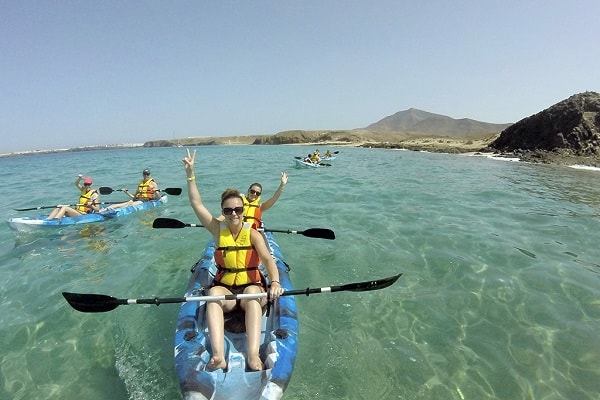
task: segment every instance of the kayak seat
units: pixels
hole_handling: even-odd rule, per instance
[[[245,311],[238,309],[236,309],[224,315],[225,320],[224,325],[224,330],[234,333],[243,333],[246,331],[245,322]]]

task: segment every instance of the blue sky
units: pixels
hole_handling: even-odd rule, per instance
[[[0,153],[39,149],[50,149],[100,144],[141,143],[148,140],[182,137],[269,134],[292,129],[350,129],[363,127],[393,113],[413,107],[438,114],[495,123],[516,122],[574,94],[588,90],[600,91],[600,53],[598,49],[600,4],[597,0],[533,1],[334,1],[320,0],[284,1],[56,1],[0,0]]]

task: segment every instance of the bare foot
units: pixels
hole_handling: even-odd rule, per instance
[[[262,362],[258,356],[249,356],[248,365],[251,370],[259,371],[264,369],[264,366]]]
[[[213,356],[207,365],[208,368],[214,370],[221,369],[225,370],[227,366],[227,364],[225,360],[222,356]]]

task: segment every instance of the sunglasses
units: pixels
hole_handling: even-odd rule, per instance
[[[84,183],[84,186],[90,186],[93,184],[89,183]]]
[[[261,194],[261,192],[256,191],[252,189],[249,189],[249,194],[254,194],[252,195],[260,196]]]
[[[244,210],[244,208],[243,207],[239,207],[231,208],[225,207],[227,208],[223,208],[222,211],[224,215],[231,215],[235,212],[238,215],[242,215]]]

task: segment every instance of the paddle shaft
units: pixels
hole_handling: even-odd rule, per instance
[[[213,301],[251,299],[255,299],[268,297],[268,293],[263,292],[261,293],[238,294],[224,295],[191,296],[172,298],[157,298],[135,299],[117,299],[120,305],[145,304],[160,304],[190,302]],[[331,286],[333,287],[310,288],[284,291],[280,296],[284,296],[307,295],[321,293],[330,293],[345,290],[340,286]]]
[[[88,312],[90,313],[111,311],[121,305],[146,304],[182,303],[183,302],[233,300],[259,298],[268,297],[268,293],[242,294],[238,294],[211,296],[197,296],[166,298],[126,299],[118,299],[111,296],[96,294],[86,294],[63,292],[63,295],[71,307],[81,312]],[[306,295],[318,293],[326,293],[342,291],[349,291],[360,292],[383,289],[393,284],[403,274],[399,274],[387,278],[338,286],[333,286],[317,288],[309,288],[298,290],[287,290],[280,296]]]
[[[56,208],[62,206],[60,205],[54,205],[52,206],[41,206],[28,208],[24,208],[14,209],[16,211],[28,211],[44,209]],[[119,202],[101,202],[99,203],[94,203],[92,204],[96,205],[115,204]],[[69,207],[85,206],[88,204],[70,204]]]
[[[180,195],[183,189],[179,188],[167,188],[165,189],[157,189],[156,191],[160,192],[164,192],[171,195]],[[112,193],[113,192],[118,191],[122,192],[125,190],[121,189],[113,189],[109,187],[101,187],[98,189],[101,195],[107,195]]]
[[[153,298],[131,299],[116,299],[119,305],[152,304],[157,304],[155,305],[172,303],[217,301],[232,300],[255,299],[268,297],[268,293],[264,292],[260,293],[239,294],[223,295],[192,296],[169,298]],[[326,287],[322,288],[311,288],[296,290],[285,291],[280,296],[311,295],[309,294],[335,292],[336,290],[331,287]]]

